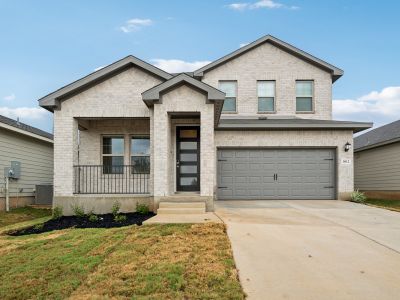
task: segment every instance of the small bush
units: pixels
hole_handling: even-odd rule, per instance
[[[360,192],[358,191],[360,190],[357,190],[351,193],[351,201],[358,203],[364,203],[366,199],[366,197],[364,193]]]
[[[85,214],[83,206],[80,206],[76,204],[72,205],[71,206],[75,216],[80,217],[78,218],[82,218],[86,215]]]
[[[55,206],[57,207],[53,208],[52,215],[52,219],[60,219],[62,217],[63,213],[63,208],[60,206]]]
[[[43,223],[39,224],[34,225],[33,229],[34,228],[36,230],[42,230],[44,228],[44,224]]]
[[[115,218],[119,213],[119,212],[121,205],[120,203],[116,201],[116,203],[115,201],[112,207],[112,213]]]
[[[90,222],[95,222],[99,221],[99,217],[96,215],[92,213],[90,213],[88,218]]]
[[[141,204],[137,203],[136,208],[136,212],[140,213],[141,214],[147,214],[149,213],[149,209],[148,205],[144,204]]]
[[[117,222],[123,222],[127,220],[127,217],[124,215],[119,214],[114,216],[114,221]]]

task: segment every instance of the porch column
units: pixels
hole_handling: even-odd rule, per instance
[[[166,196],[168,193],[168,183],[169,179],[168,172],[168,167],[169,165],[168,158],[170,131],[170,124],[168,115],[166,111],[161,108],[161,104],[154,105],[153,124],[153,139],[152,137],[153,145],[152,149],[153,163],[154,178],[153,183],[154,197]]]
[[[77,164],[78,150],[78,123],[76,119],[70,116],[62,116],[60,111],[55,111],[54,114],[54,197],[61,196],[72,196],[74,191],[74,173],[73,166]]]
[[[214,180],[216,171],[215,166],[216,166],[215,159],[214,129],[214,106],[210,104],[205,106],[205,109],[201,112],[200,119],[200,155],[201,159],[200,172],[200,192],[201,196],[213,197],[214,193]]]

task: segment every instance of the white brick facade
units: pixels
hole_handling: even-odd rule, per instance
[[[336,148],[337,158],[337,186],[339,198],[345,198],[353,189],[353,164],[345,165],[340,163],[342,159],[353,159],[352,152],[344,152],[343,147],[346,142],[352,143],[352,131],[346,130],[214,131],[214,104],[206,103],[207,96],[188,85],[183,85],[173,88],[162,95],[160,102],[149,108],[143,102],[141,93],[161,83],[162,80],[138,68],[132,67],[75,95],[61,103],[61,110],[54,110],[54,188],[55,202],[66,207],[75,201],[86,201],[85,207],[101,205],[103,213],[109,205],[109,200],[122,198],[126,209],[130,208],[127,198],[120,195],[99,198],[82,195],[74,195],[73,166],[78,164],[101,165],[101,135],[117,134],[125,136],[125,164],[129,164],[129,140],[132,135],[149,135],[151,156],[150,187],[149,201],[157,206],[157,202],[164,197],[173,196],[176,192],[176,142],[175,131],[177,125],[189,125],[198,124],[200,128],[200,196],[210,203],[216,194],[216,159],[218,147],[329,147]],[[330,120],[332,111],[331,74],[304,61],[268,43],[266,43],[204,74],[203,82],[218,88],[218,80],[236,80],[238,84],[237,113],[229,116],[259,116],[257,112],[257,80],[276,80],[276,115]],[[295,107],[295,80],[314,80],[314,113],[296,114]],[[172,119],[170,116],[178,113],[199,114],[199,118],[189,119]],[[78,160],[78,125],[85,127],[79,134],[80,140]]]
[[[276,80],[276,92],[275,96],[277,115],[296,115],[295,101],[296,99],[295,84],[296,80],[314,80],[314,103],[315,113],[305,113],[297,114],[297,116],[302,118],[331,119],[332,111],[332,79],[329,73],[268,43],[266,43],[230,61],[229,61],[215,69],[210,70],[204,74],[203,81],[208,84],[217,88],[219,80],[236,80],[238,85],[237,94],[237,116],[252,116],[257,115],[258,106],[257,93],[257,80]]]

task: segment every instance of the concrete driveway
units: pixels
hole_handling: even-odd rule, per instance
[[[308,200],[285,201],[220,201],[216,203],[216,214],[226,223],[241,281],[245,291],[250,299],[381,299],[400,299],[400,213],[342,201]]]

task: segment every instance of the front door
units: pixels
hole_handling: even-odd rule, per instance
[[[200,191],[200,133],[199,126],[178,126],[176,129],[176,157],[177,191]]]

